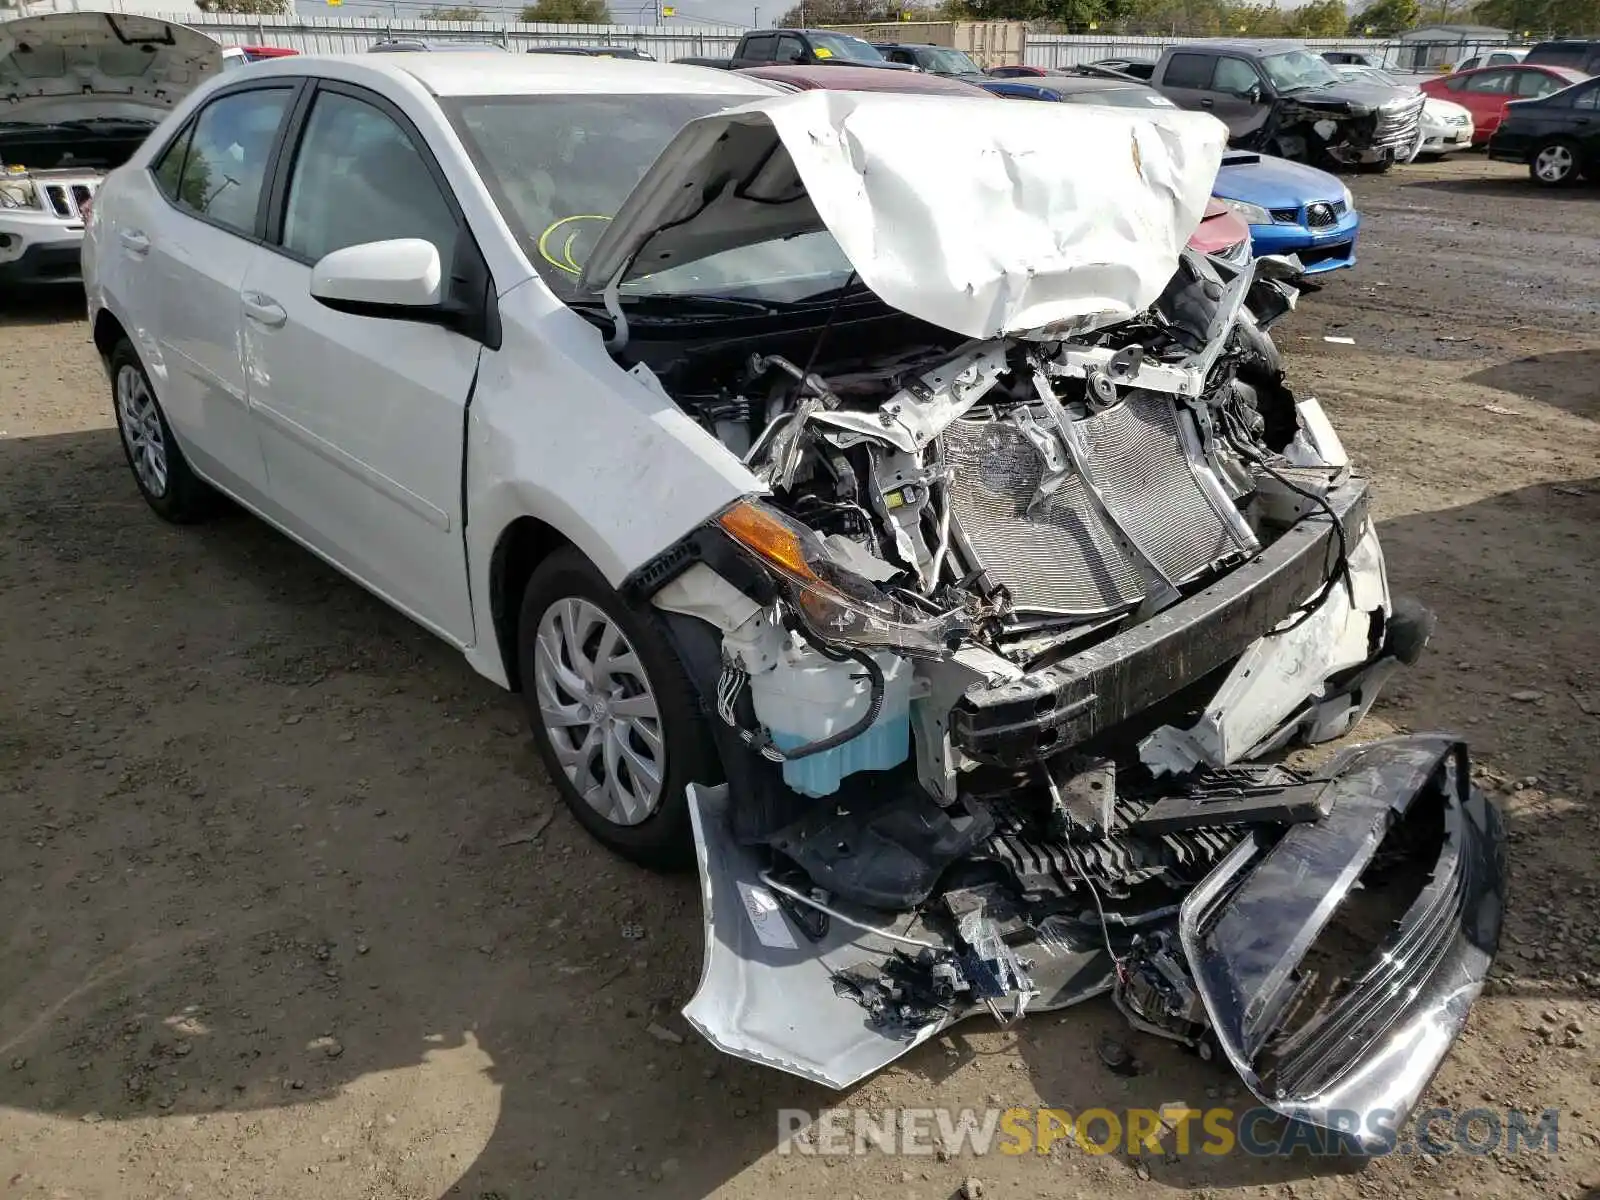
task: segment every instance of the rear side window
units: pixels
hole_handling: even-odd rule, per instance
[[[336,92],[322,92],[314,102],[290,179],[282,239],[285,250],[311,263],[336,250],[365,242],[416,237],[431,242],[439,250],[444,276],[448,278],[458,228],[454,214],[412,138],[386,112],[362,100]]]
[[[1594,111],[1600,108],[1600,85],[1594,85],[1574,97],[1572,101],[1572,107],[1579,110]]]
[[[1551,94],[1567,86],[1565,82],[1539,72],[1531,71],[1519,72],[1516,82],[1516,94],[1520,97],[1540,97]]]
[[[1583,42],[1566,44],[1557,42],[1536,45],[1522,61],[1529,63],[1542,63],[1552,65],[1583,67],[1586,56],[1597,49]]]
[[[157,186],[169,200],[176,202],[179,198],[184,164],[194,130],[194,121],[189,121],[157,160],[152,169]]]
[[[1488,71],[1481,74],[1469,77],[1465,82],[1463,91],[1482,94],[1511,94],[1514,82],[1510,72]]]
[[[208,104],[195,120],[182,163],[176,175],[173,198],[179,207],[247,236],[254,236],[268,161],[293,95],[291,88],[255,89],[226,95]],[[158,177],[173,178],[165,157],[158,166]]]
[[[1169,59],[1163,79],[1165,86],[1195,89],[1205,89],[1210,87],[1215,59],[1208,55],[1188,53],[1175,53]]]
[[[772,35],[752,35],[746,39],[744,51],[742,57],[746,59],[756,61],[769,62],[773,60],[776,37]]]

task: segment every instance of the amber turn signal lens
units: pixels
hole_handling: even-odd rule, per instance
[[[745,547],[797,579],[816,579],[815,574],[806,561],[801,541],[794,531],[761,506],[745,501],[735,505],[718,518],[719,525],[728,535]]]

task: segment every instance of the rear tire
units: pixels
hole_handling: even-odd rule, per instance
[[[1581,174],[1580,160],[1577,147],[1565,139],[1551,139],[1534,151],[1529,160],[1530,177],[1536,185],[1552,188],[1568,187],[1577,183]]]
[[[151,509],[164,519],[180,525],[203,521],[217,510],[217,494],[194,474],[173,435],[146,372],[131,342],[124,337],[114,346],[107,362],[112,381],[113,410],[125,456],[139,491]]]
[[[626,603],[583,555],[569,547],[555,552],[537,566],[526,588],[519,617],[519,670],[535,743],[555,786],[581,825],[614,852],[652,870],[680,870],[695,861],[686,789],[689,783],[712,784],[722,781],[722,768],[698,697],[657,615]]]

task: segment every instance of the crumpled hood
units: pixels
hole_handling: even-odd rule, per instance
[[[591,291],[734,248],[827,228],[865,285],[895,308],[968,337],[1047,336],[1109,324],[1143,310],[1159,296],[1206,207],[1228,132],[1210,115],[1180,111],[1134,112],[1066,105],[1008,106],[999,121],[992,105],[962,97],[815,91],[762,99],[687,123],[624,203],[588,258],[578,285]]]
[[[1342,80],[1331,85],[1286,93],[1287,98],[1311,107],[1324,108],[1334,111],[1347,111],[1355,115],[1362,115],[1383,109],[1401,106],[1413,100],[1418,89],[1396,87],[1374,81]]]
[[[1272,156],[1247,154],[1225,156],[1217,175],[1214,191],[1215,195],[1268,208],[1296,208],[1314,201],[1336,202],[1344,198],[1344,185],[1338,177],[1310,165]]]
[[[159,119],[194,87],[222,68],[221,46],[212,38],[191,28],[148,17],[116,13],[80,12],[25,17],[0,24],[0,120],[45,122],[102,117]]]

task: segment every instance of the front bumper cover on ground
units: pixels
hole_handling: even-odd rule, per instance
[[[1444,734],[1379,741],[1347,752],[1328,771],[1333,798],[1327,816],[1273,838],[1259,832],[1240,843],[1189,895],[1177,920],[1185,956],[1221,1050],[1262,1102],[1290,1118],[1351,1134],[1359,1145],[1374,1144],[1406,1116],[1462,1027],[1497,946],[1504,903],[1506,838],[1499,814],[1470,785],[1465,745]],[[903,915],[843,910],[813,940],[763,873],[761,851],[738,845],[729,830],[727,787],[688,790],[703,893],[706,941],[702,980],[683,1014],[718,1049],[837,1088],[849,1086],[985,1006],[979,1003],[910,1029],[885,1029],[836,984],[839,974],[927,944],[935,936]],[[1282,1024],[1300,990],[1302,962],[1396,824],[1423,800],[1443,806],[1443,834],[1430,879],[1392,930],[1371,946],[1367,965],[1333,1004],[1285,1039]],[[1031,1007],[1056,1010],[1106,991],[1111,983],[1110,963],[1102,960],[1082,968]]]

